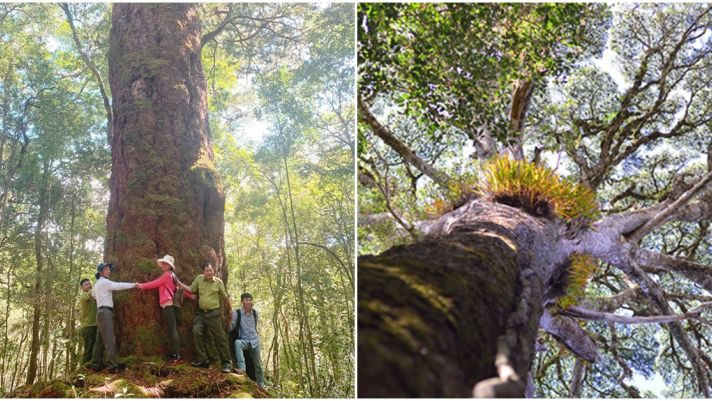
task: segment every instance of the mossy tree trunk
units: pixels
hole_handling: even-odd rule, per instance
[[[155,260],[167,253],[175,256],[178,277],[189,284],[198,273],[200,260],[209,260],[216,270],[217,277],[228,279],[224,254],[224,189],[214,165],[208,122],[206,84],[201,65],[201,31],[197,4],[115,4],[113,8],[109,55],[109,72],[113,103],[112,168],[110,182],[110,197],[104,259],[116,263],[113,279],[132,282],[155,279],[161,272]],[[132,290],[114,293],[118,354],[159,354],[163,351],[157,291],[142,292]],[[183,356],[191,355],[190,325],[195,303],[187,302],[183,309],[183,324],[179,327]]]
[[[524,386],[534,353],[534,345],[545,298],[544,284],[562,261],[554,246],[560,231],[556,224],[537,219],[508,206],[481,201],[475,201],[444,217],[424,240],[411,245],[395,247],[381,255],[360,257],[358,263],[359,397],[471,397],[475,384],[494,378],[517,378],[506,389],[498,388],[488,396],[524,397]]]

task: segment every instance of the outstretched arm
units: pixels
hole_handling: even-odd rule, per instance
[[[113,282],[112,282],[110,281],[108,285],[107,286],[110,291],[124,290],[136,288],[138,285],[138,283]]]
[[[138,286],[139,289],[144,290],[154,289],[159,287],[163,284],[170,280],[170,276],[165,275],[161,275],[161,276],[154,280],[144,283],[139,283]]]

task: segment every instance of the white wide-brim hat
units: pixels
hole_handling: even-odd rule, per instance
[[[174,258],[170,255],[166,254],[163,258],[159,259],[157,259],[157,263],[161,264],[159,263],[163,262],[169,264],[174,271],[175,269],[174,262]]]

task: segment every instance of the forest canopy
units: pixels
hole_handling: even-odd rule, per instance
[[[227,290],[235,307],[242,292],[250,291],[259,312],[263,364],[272,396],[295,397],[346,397],[354,395],[354,313],[354,236],[353,139],[354,103],[353,33],[354,5],[345,4],[200,4],[202,67],[207,83],[207,100],[215,164],[225,187],[225,251],[228,271]],[[27,382],[53,379],[78,368],[81,348],[76,331],[79,278],[92,277],[103,255],[111,165],[112,111],[108,55],[112,5],[103,3],[31,4],[0,4],[0,296],[0,333],[0,396]]]
[[[712,8],[707,4],[369,4],[358,5],[358,139],[359,255],[387,253],[359,258],[359,282],[369,274],[385,274],[388,263],[409,263],[404,271],[417,266],[407,258],[416,252],[437,254],[438,246],[449,247],[455,233],[449,227],[465,230],[474,210],[500,210],[491,201],[522,207],[524,201],[502,200],[491,189],[492,158],[511,158],[524,164],[510,170],[503,183],[520,187],[522,177],[551,173],[593,194],[597,213],[570,220],[529,210],[546,228],[561,224],[567,234],[547,252],[573,254],[570,270],[587,273],[571,280],[581,283],[581,293],[565,302],[535,305],[544,310],[530,363],[524,372],[528,397],[709,397],[712,391],[711,326],[712,222],[712,141],[712,93],[708,82],[712,72]],[[402,316],[421,313],[414,300],[409,306],[387,305],[359,328],[359,344],[388,336],[388,306]],[[359,283],[359,316],[372,309],[374,293]],[[568,336],[547,323],[560,318],[583,328]],[[452,293],[439,300],[456,310],[462,303]],[[418,333],[417,325],[401,321],[400,333]],[[444,273],[421,274],[417,278],[439,280]],[[453,263],[451,257],[419,263]],[[401,388],[418,387],[404,379]]]

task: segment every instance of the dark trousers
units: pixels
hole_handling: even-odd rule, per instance
[[[177,318],[178,308],[172,305],[161,308],[161,311],[163,319],[168,331],[169,351],[172,356],[176,356],[180,355],[180,341],[177,329]]]
[[[110,309],[99,308],[97,312],[98,333],[97,340],[95,343],[92,359],[92,365],[101,366],[103,358],[103,350],[106,349],[108,366],[110,368],[116,366],[116,346],[113,323],[113,313]]]
[[[89,326],[80,328],[79,332],[83,340],[83,347],[82,364],[89,362],[92,358],[93,350],[95,342],[97,338],[97,326]]]
[[[222,324],[219,309],[208,312],[203,312],[198,310],[195,317],[193,329],[193,334],[196,351],[197,361],[202,362],[208,360],[205,337],[208,333],[213,340],[219,354],[220,359],[223,365],[231,365],[231,358],[229,352],[229,347],[225,335],[225,331]]]

